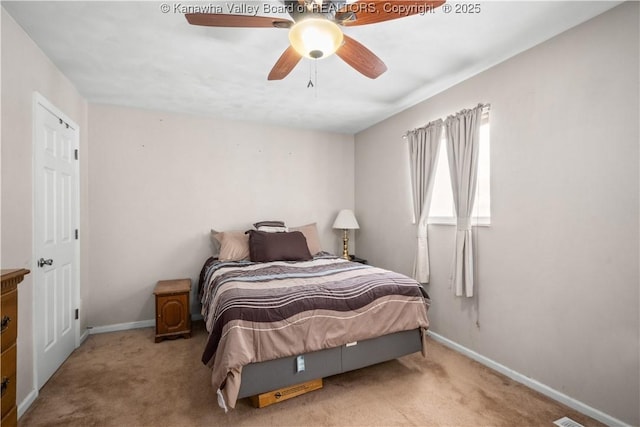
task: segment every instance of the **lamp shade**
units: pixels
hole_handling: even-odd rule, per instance
[[[346,209],[342,209],[338,214],[333,224],[333,228],[338,229],[359,229],[359,225],[352,210]]]
[[[343,44],[343,34],[339,27],[333,22],[326,19],[314,18],[309,18],[300,21],[291,27],[289,34],[290,43],[299,54],[306,57],[315,59],[322,58],[332,55]]]

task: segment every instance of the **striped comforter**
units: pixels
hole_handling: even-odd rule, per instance
[[[223,262],[208,262],[202,272],[200,293],[203,317],[210,335],[201,361],[212,368],[212,385],[218,390],[218,403],[226,410],[235,406],[239,389],[242,367],[250,363],[297,355],[406,330],[421,328],[424,332],[428,327],[427,311],[429,299],[417,282],[401,274],[329,256],[317,256],[312,261],[254,263],[247,261]]]

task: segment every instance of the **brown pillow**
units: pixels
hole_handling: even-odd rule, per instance
[[[306,240],[304,236],[301,232],[289,232],[273,233],[261,231],[249,230],[249,243],[250,257],[251,261],[256,262],[287,261],[303,261],[313,259],[309,252]]]
[[[310,254],[314,255],[322,251],[321,247],[317,228],[316,223],[311,223],[303,226],[295,227],[290,228],[290,231],[299,231],[304,234],[308,247]]]
[[[214,236],[220,243],[220,251],[218,257],[220,261],[236,261],[249,259],[250,254],[249,249],[249,240],[247,235],[242,231],[227,231],[215,234]]]

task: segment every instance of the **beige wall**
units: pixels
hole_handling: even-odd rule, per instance
[[[359,254],[378,265],[410,274],[415,240],[411,219],[408,180],[407,147],[400,136],[406,131],[481,102],[491,103],[492,226],[475,230],[478,294],[474,301],[454,297],[448,281],[454,235],[453,226],[429,226],[432,281],[427,288],[433,301],[430,312],[432,331],[592,407],[633,425],[640,424],[639,403],[639,200],[639,64],[638,3],[630,1],[356,135],[356,211],[361,227],[357,235]]]
[[[88,246],[87,187],[87,104],[69,81],[50,61],[7,13],[1,7],[1,58],[2,62],[1,91],[2,114],[1,147],[2,160],[1,167],[1,268],[25,268],[33,270],[32,199],[32,125],[33,94],[36,90],[73,120],[80,127],[81,175],[81,248],[81,284],[81,299],[88,300],[87,269],[88,252],[84,249]],[[19,405],[34,390],[33,365],[33,284],[31,273],[19,286],[18,367],[17,401]],[[81,310],[81,325],[86,324],[85,311]]]
[[[290,227],[317,221],[324,249],[337,253],[340,235],[330,227],[338,210],[354,205],[354,136],[312,131],[307,131],[183,115],[92,104],[89,108],[89,127],[91,146],[90,195],[91,239],[90,268],[91,297],[88,308],[89,326],[99,326],[154,319],[153,287],[158,280],[185,277],[192,278],[195,286],[201,267],[210,253],[209,230],[249,229],[254,221],[271,219],[284,220]]]

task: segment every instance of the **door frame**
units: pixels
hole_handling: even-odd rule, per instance
[[[36,209],[36,156],[38,131],[36,118],[38,108],[44,108],[66,123],[70,128],[74,129],[74,149],[79,150],[80,134],[80,129],[78,125],[39,92],[34,91],[33,95],[32,110],[32,252],[31,267],[32,271],[37,271],[37,266]],[[31,304],[32,308],[33,346],[33,385],[37,396],[43,384],[38,384],[38,372],[39,360],[37,339],[38,335],[37,329],[39,317],[37,310],[36,276],[33,278],[33,294]],[[81,271],[80,264],[80,239],[75,240],[74,260],[75,268],[72,286],[73,303],[76,308],[80,310],[80,275]],[[74,173],[76,177],[75,190],[76,194],[74,207],[76,222],[75,226],[79,231],[80,225],[80,155],[74,166]],[[75,348],[79,347],[81,341],[80,330],[80,319],[72,321],[72,325],[75,341]]]

